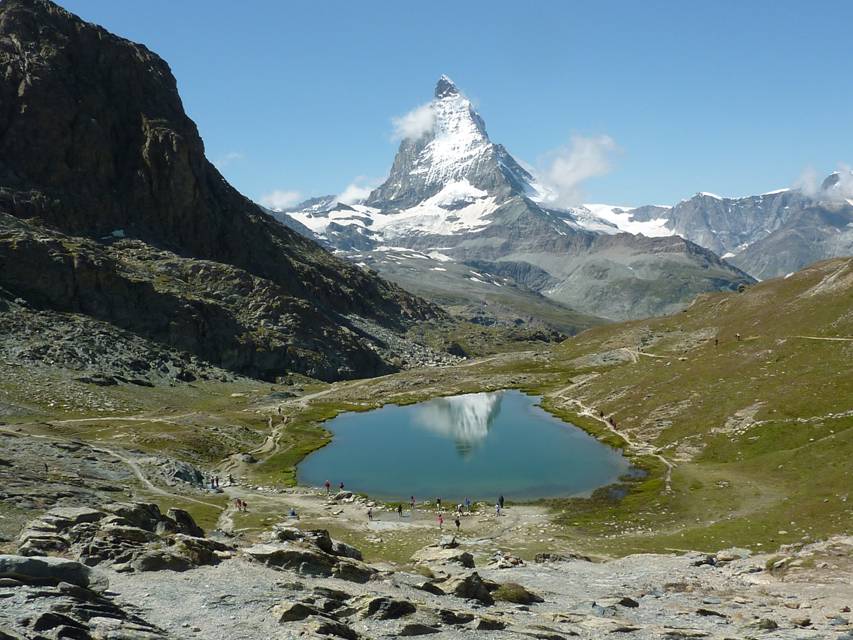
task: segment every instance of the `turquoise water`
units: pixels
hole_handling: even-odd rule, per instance
[[[387,500],[407,500],[413,494],[419,500],[440,497],[449,503],[465,499],[494,501],[499,495],[518,500],[586,494],[594,489],[611,483],[629,470],[629,462],[618,452],[594,439],[578,428],[555,418],[536,405],[538,399],[514,390],[440,398],[409,406],[389,405],[371,412],[342,414],[324,425],[335,434],[330,444],[307,457],[298,467],[298,480],[303,485],[321,486],[328,479],[335,488],[343,481],[347,489]]]

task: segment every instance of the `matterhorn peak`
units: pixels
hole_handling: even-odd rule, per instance
[[[451,96],[459,95],[460,93],[454,82],[446,75],[441,75],[436,85],[435,92],[434,94],[436,99],[439,99]]]

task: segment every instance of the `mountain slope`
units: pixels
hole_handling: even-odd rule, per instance
[[[302,230],[309,228],[312,236],[403,283],[393,249],[418,250],[427,259],[409,265],[408,283],[420,277],[430,279],[435,269],[447,270],[446,260],[463,265],[476,263],[477,269],[457,270],[459,278],[443,275],[439,297],[469,295],[470,282],[478,280],[485,285],[477,297],[482,303],[499,286],[526,290],[587,315],[620,319],[667,313],[680,308],[700,292],[735,287],[752,279],[710,253],[681,238],[642,238],[624,233],[612,238],[607,234],[620,231],[611,224],[599,229],[578,211],[552,209],[544,204],[550,193],[500,145],[490,141],[481,117],[447,76],[439,78],[433,100],[426,108],[432,125],[401,142],[388,177],[363,203],[341,204],[331,197],[312,200],[294,209],[278,213],[277,218]],[[522,295],[513,302],[519,315],[525,315],[525,302]],[[531,281],[520,274],[535,274]]]
[[[355,314],[389,327],[402,328],[404,322],[441,315],[434,307],[367,272],[334,257],[300,235],[281,226],[230,186],[204,156],[204,147],[194,123],[184,113],[174,78],[165,62],[143,46],[124,40],[81,20],[47,0],[7,0],[0,5],[0,105],[0,212],[11,215],[0,217],[0,288],[56,309],[90,314],[177,346],[204,345],[205,357],[243,372],[270,377],[292,369],[326,378],[368,375],[389,370],[372,339],[346,326],[344,315]],[[172,319],[159,305],[144,302],[165,286],[178,308],[191,309],[197,296],[195,285],[182,289],[182,272],[191,272],[223,319],[224,341],[209,339],[210,310],[193,312],[178,332],[171,327]],[[120,267],[125,259],[123,241],[149,253],[129,274]],[[45,264],[45,277],[32,277],[15,265]],[[267,288],[274,299],[258,299],[262,308],[248,304],[256,287]],[[247,360],[234,357],[234,341],[257,355]],[[136,313],[122,313],[129,289],[135,292]],[[70,283],[62,296],[51,291],[62,280]],[[218,271],[231,275],[206,281],[204,274]],[[264,339],[256,339],[256,322],[264,328]]]

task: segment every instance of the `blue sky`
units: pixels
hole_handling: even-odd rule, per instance
[[[379,181],[387,174],[395,151],[390,120],[429,100],[438,75],[446,72],[477,105],[493,140],[504,144],[514,156],[534,166],[574,136],[610,136],[618,148],[608,153],[609,172],[584,182],[584,200],[617,204],[671,203],[700,191],[740,196],[792,185],[808,167],[824,175],[842,163],[853,164],[853,3],[846,0],[815,2],[779,0],[532,2],[308,2],[198,0],[129,2],[110,0],[64,0],[64,7],[123,36],[143,43],[166,59],[176,76],[186,110],[197,123],[209,156],[236,187],[255,200],[275,190],[314,195],[339,192],[356,179]]]

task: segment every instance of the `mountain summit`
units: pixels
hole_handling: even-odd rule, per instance
[[[501,145],[495,144],[489,139],[484,122],[469,100],[448,77],[443,75],[439,78],[435,90],[435,98],[424,108],[430,125],[427,129],[402,140],[387,180],[367,197],[365,205],[386,208],[406,209],[426,200],[446,189],[453,194],[463,194],[470,198],[492,196],[500,200],[513,195],[534,195],[537,191],[534,179]]]
[[[373,268],[408,289],[440,301],[469,307],[472,303],[500,309],[512,308],[521,318],[529,318],[534,306],[553,318],[573,317],[567,306],[581,313],[620,319],[675,312],[700,292],[735,287],[752,279],[706,250],[678,237],[652,238],[628,234],[599,220],[591,212],[550,209],[542,204],[547,191],[500,145],[489,139],[484,121],[467,98],[446,75],[438,79],[432,101],[409,114],[414,125],[400,144],[387,179],[361,203],[342,205],[333,196],[312,200],[276,216],[284,223],[352,257],[356,262]],[[577,325],[559,325],[561,330],[583,327],[585,319]]]

